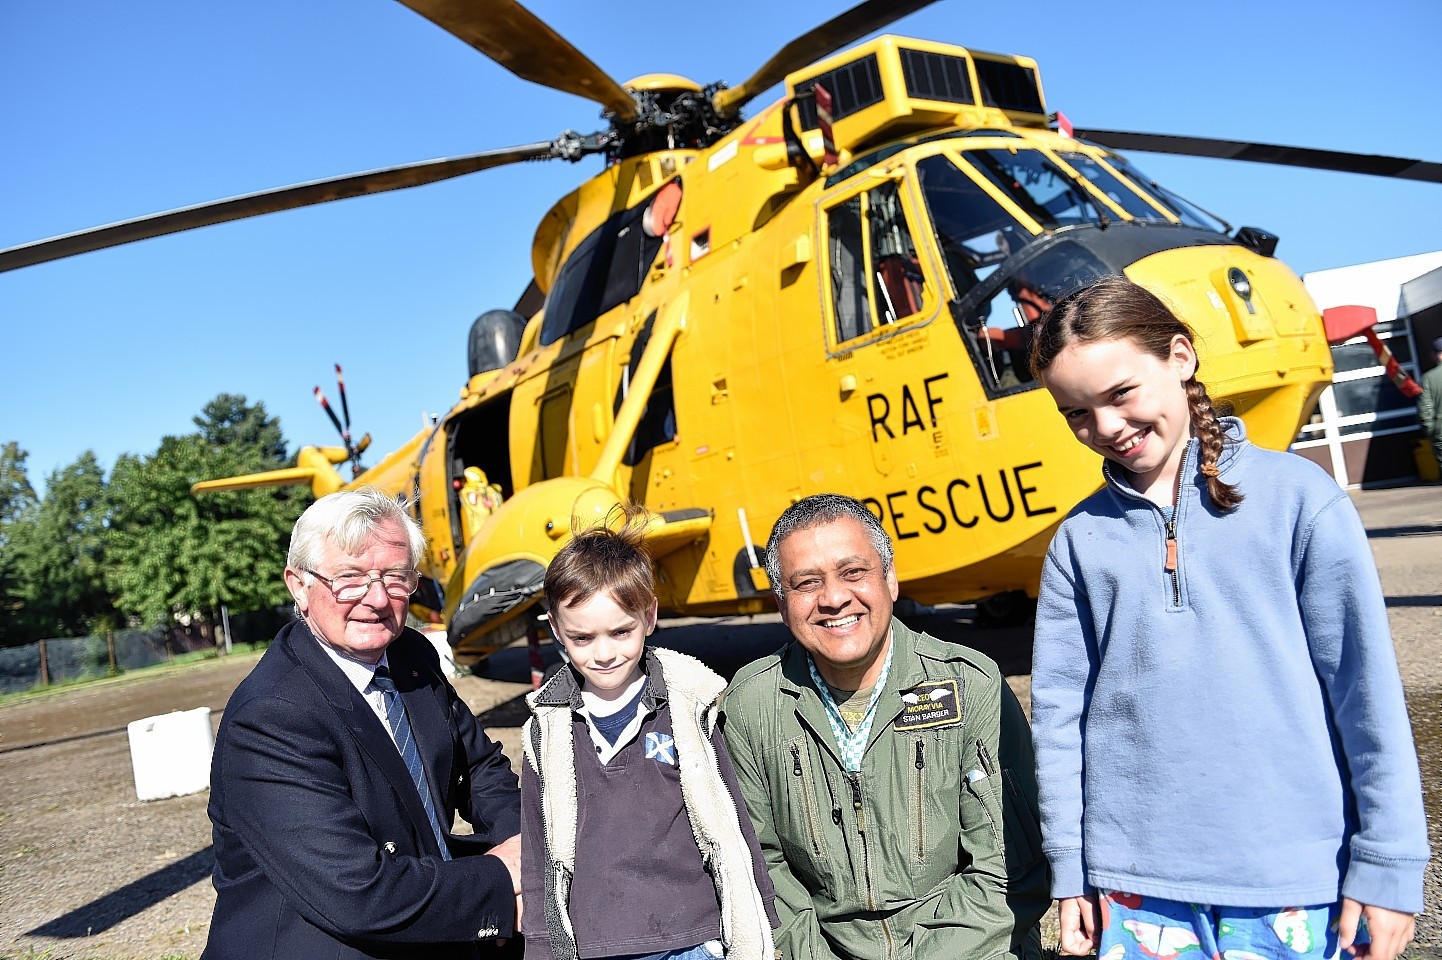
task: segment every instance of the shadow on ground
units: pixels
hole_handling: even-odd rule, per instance
[[[213,847],[207,847],[138,879],[29,931],[27,935],[69,939],[87,937],[105,931],[178,893],[210,875],[214,862]]]

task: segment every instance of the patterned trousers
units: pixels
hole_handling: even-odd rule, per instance
[[[1098,899],[1102,931],[1097,960],[1301,960],[1330,960],[1338,956],[1338,904],[1275,908],[1224,907],[1190,903],[1112,891],[1100,891]],[[1368,942],[1364,926],[1359,925],[1357,942]]]

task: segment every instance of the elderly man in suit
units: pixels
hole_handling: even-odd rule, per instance
[[[217,899],[205,958],[471,957],[513,935],[519,911],[519,787],[507,760],[440,672],[437,654],[425,639],[405,626],[406,602],[417,581],[416,564],[425,544],[420,529],[397,502],[378,490],[362,489],[326,495],[308,508],[295,525],[284,575],[300,619],[285,626],[227,705],[214,752],[209,813],[213,826]],[[472,836],[455,836],[449,831],[457,812],[475,828]]]

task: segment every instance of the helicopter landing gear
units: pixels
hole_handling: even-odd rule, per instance
[[[1033,623],[1035,615],[1036,600],[1019,590],[996,594],[976,602],[976,624],[977,628],[990,629],[1024,626]]]

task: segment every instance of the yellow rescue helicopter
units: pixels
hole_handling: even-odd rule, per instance
[[[1037,586],[1041,558],[1056,522],[1099,482],[1093,456],[1074,443],[1025,365],[1028,328],[1057,298],[1103,275],[1123,273],[1167,298],[1199,332],[1209,388],[1243,415],[1256,442],[1285,449],[1333,372],[1322,319],[1297,277],[1272,256],[1277,238],[1255,228],[1232,229],[1143,176],[1112,148],[1253,159],[1442,182],[1439,164],[1220,141],[1074,129],[1049,113],[1035,60],[888,34],[842,50],[931,0],[868,0],[788,44],[737,87],[657,73],[619,84],[515,0],[400,0],[522,78],[599,102],[609,123],[599,131],[247,195],[0,251],[0,271],[243,217],[418,185],[526,160],[604,158],[604,169],[554,205],[534,232],[532,283],[514,309],[485,312],[471,329],[468,378],[453,409],[368,470],[358,469],[365,442],[334,447],[304,447],[292,469],[196,484],[196,492],[302,482],[321,495],[351,484],[373,484],[409,497],[429,540],[413,609],[446,627],[459,660],[474,662],[525,633],[547,563],[578,523],[604,519],[623,498],[646,506],[663,610],[691,616],[762,612],[771,603],[762,560],[772,522],[791,501],[815,491],[844,491],[866,500],[894,535],[902,594],[922,604],[981,600],[994,615]],[[748,117],[741,108],[781,80],[785,95]],[[336,468],[348,460],[358,468],[349,482]]]

